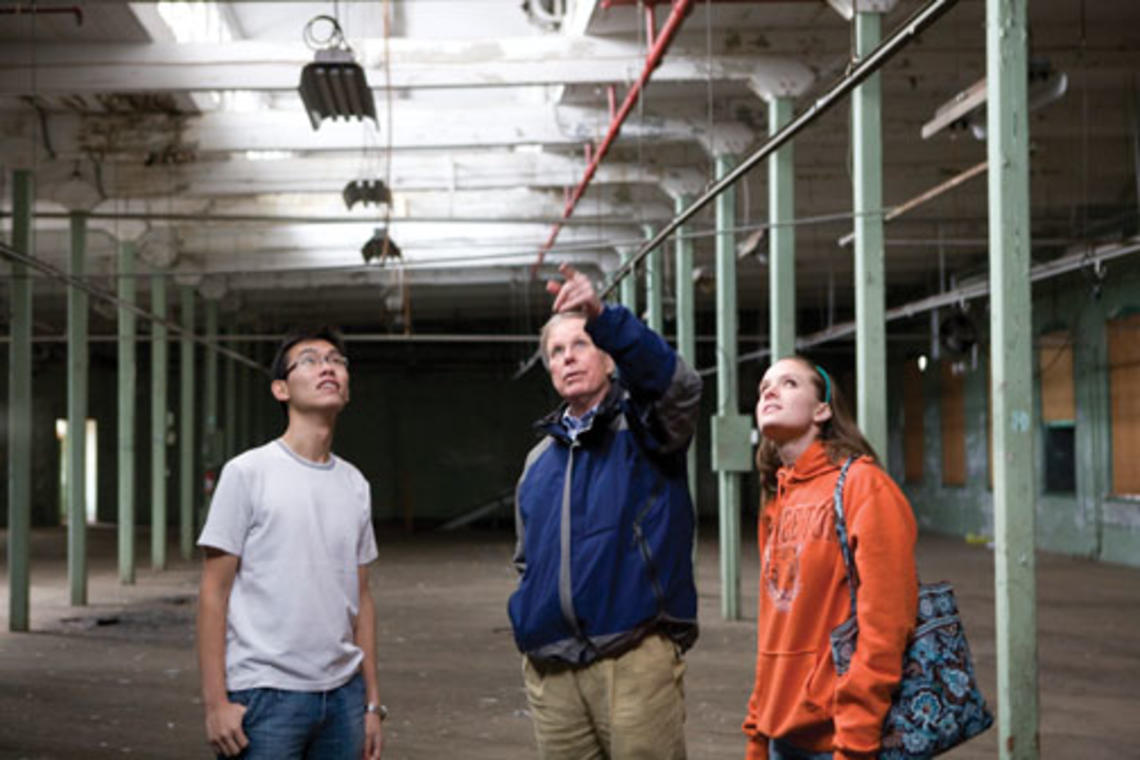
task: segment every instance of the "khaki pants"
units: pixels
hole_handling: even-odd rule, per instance
[[[618,657],[601,660],[583,668],[559,670],[542,675],[525,656],[523,666],[527,696],[533,717],[540,760],[681,760],[685,759],[683,680],[685,664],[672,641],[660,635],[650,635],[635,648]]]

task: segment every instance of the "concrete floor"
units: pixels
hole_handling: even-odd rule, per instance
[[[198,569],[196,562],[175,561],[164,574],[141,569],[136,586],[120,587],[116,577],[113,527],[90,530],[91,566],[88,607],[68,606],[64,531],[36,530],[33,543],[32,634],[7,634],[7,563],[0,578],[0,758],[206,758],[193,648],[192,626]],[[381,689],[391,714],[385,725],[386,759],[500,760],[535,756],[518,664],[505,613],[506,599],[515,582],[509,559],[513,537],[503,532],[411,536],[383,527],[379,533],[381,556],[372,576],[379,610]],[[1045,554],[1038,556],[1038,605],[1042,757],[1056,760],[1140,757],[1140,571]],[[729,623],[719,620],[719,582],[713,530],[707,527],[700,549],[701,637],[690,656],[686,684],[691,758],[741,758],[743,743],[739,728],[750,687],[753,663],[757,562],[748,530],[742,568],[744,621]],[[956,539],[926,536],[919,546],[920,571],[926,580],[949,578],[955,582],[985,694],[995,703],[992,553]],[[997,758],[995,729],[945,757],[966,760]],[[146,537],[140,535],[139,557],[147,558]]]

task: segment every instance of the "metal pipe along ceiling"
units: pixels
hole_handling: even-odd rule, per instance
[[[958,0],[930,0],[869,54],[858,62],[854,68],[814,102],[811,107],[788,123],[724,177],[713,185],[686,209],[663,227],[616,271],[613,278],[600,295],[604,298],[614,290],[621,279],[631,274],[639,263],[650,253],[666,241],[677,229],[729,187],[733,185],[758,164],[774,153],[804,128],[830,109],[955,4]]]
[[[694,0],[676,0],[661,32],[654,37],[655,19],[651,5],[646,9],[647,31],[651,46],[642,72],[628,92],[617,113],[612,115],[612,119],[605,138],[591,156],[587,151],[589,163],[582,178],[566,201],[561,220],[555,224],[547,240],[539,251],[537,259],[531,271],[535,274],[543,262],[546,254],[553,246],[564,223],[570,217],[593,177],[598,167],[619,133],[622,125],[634,106],[643,88],[660,62],[677,33],[685,17],[692,7]]]

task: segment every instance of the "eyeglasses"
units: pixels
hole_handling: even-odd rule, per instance
[[[325,363],[335,368],[347,369],[349,363],[348,358],[338,353],[331,353],[323,356],[313,353],[303,353],[297,360],[287,367],[284,374],[287,377],[290,372],[299,367],[306,371],[314,370]]]

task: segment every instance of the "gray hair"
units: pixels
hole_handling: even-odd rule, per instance
[[[558,324],[569,319],[579,319],[584,322],[587,321],[587,316],[584,311],[576,310],[571,311],[557,312],[552,315],[542,327],[540,331],[540,354],[544,367],[549,371],[549,358],[547,352],[547,341],[551,330]]]

